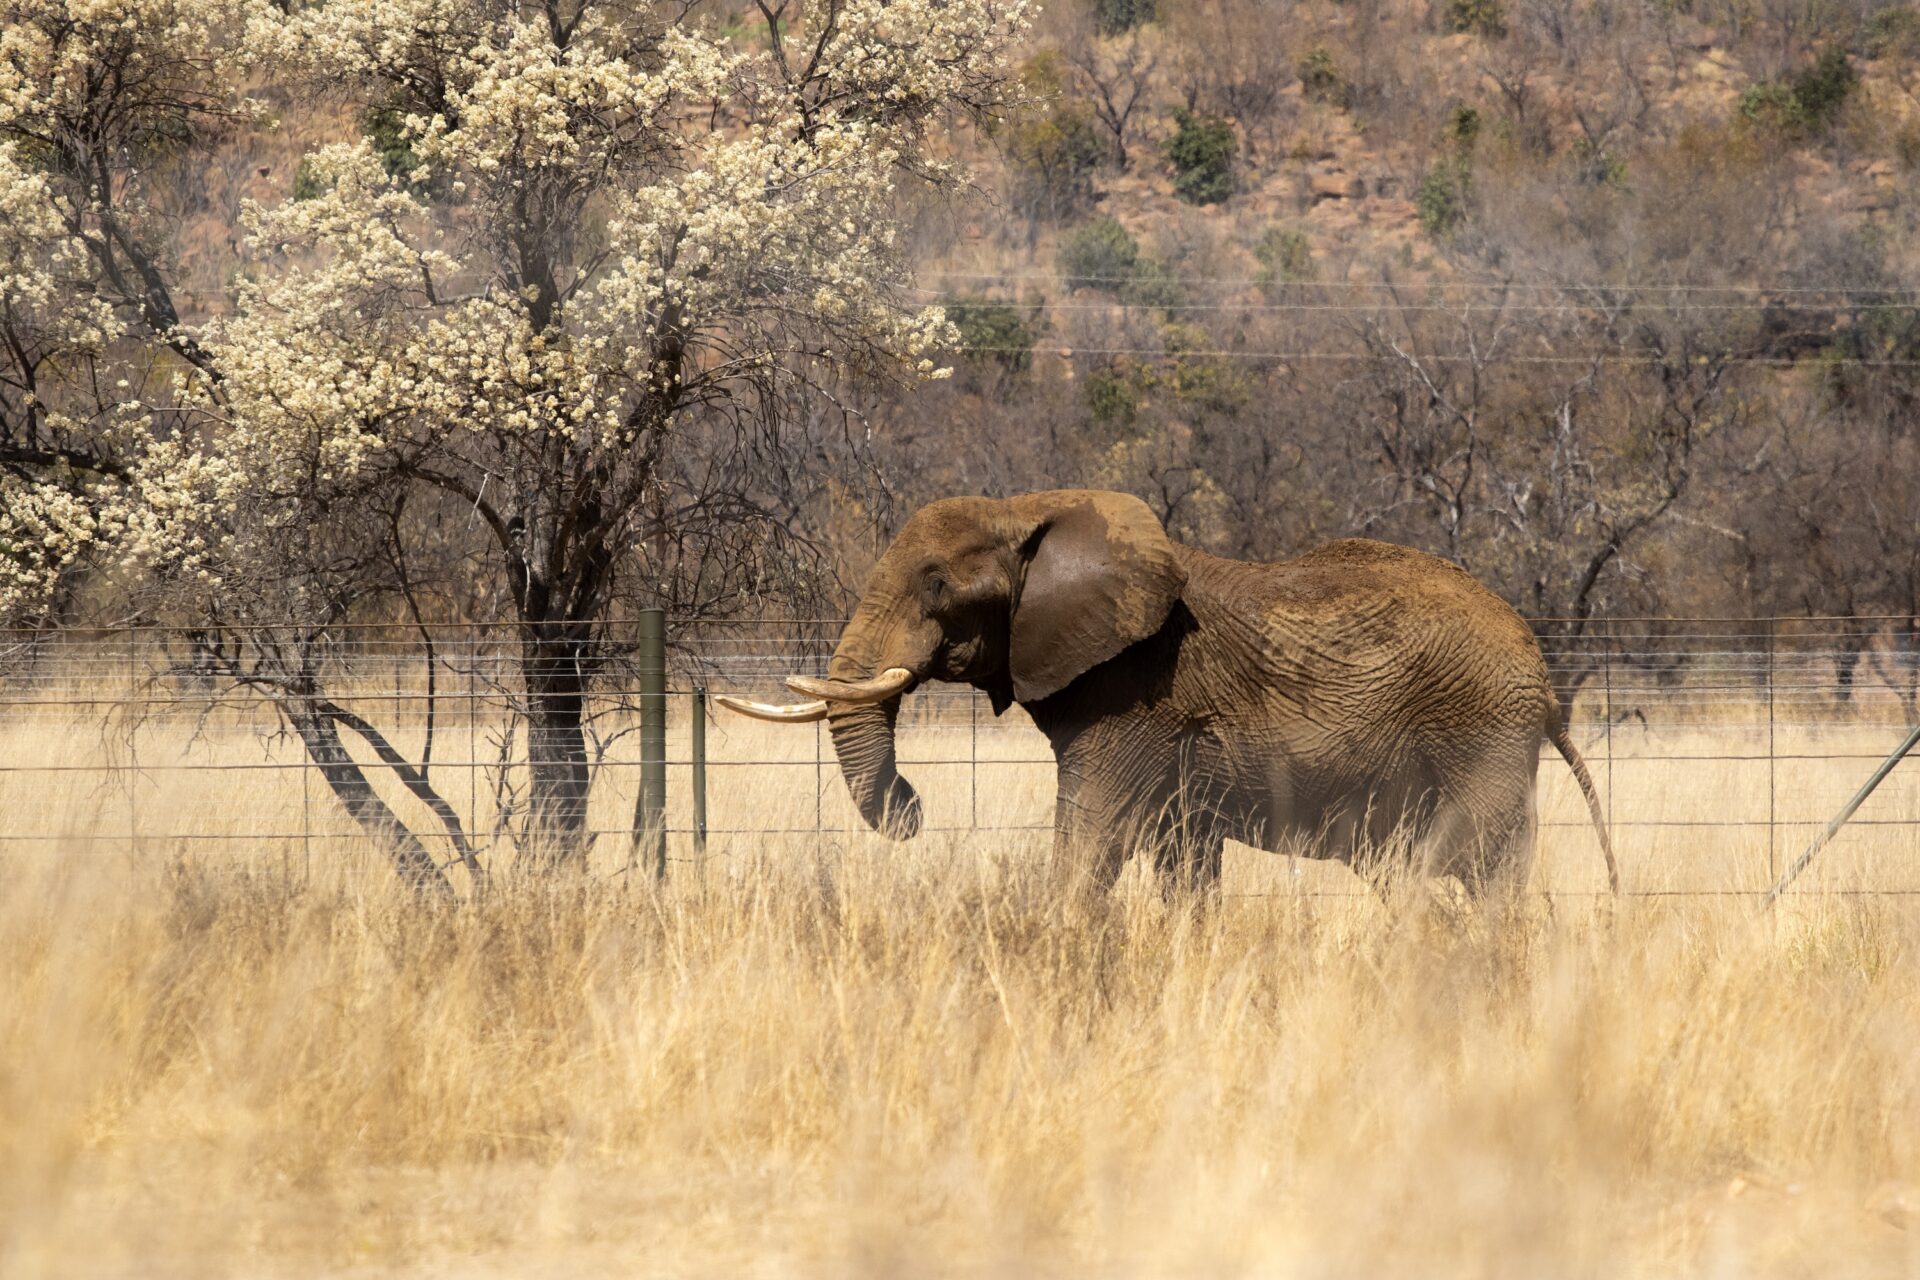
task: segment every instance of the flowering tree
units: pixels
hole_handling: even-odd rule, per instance
[[[75,564],[130,555],[172,585],[169,602],[214,624],[284,612],[291,631],[262,660],[210,645],[233,679],[274,689],[323,768],[345,760],[312,667],[313,635],[364,599],[406,582],[400,511],[441,506],[484,540],[466,553],[494,570],[520,631],[536,845],[557,859],[579,850],[589,772],[582,717],[600,622],[620,589],[651,599],[688,548],[779,536],[780,513],[743,458],[777,459],[793,421],[818,417],[850,374],[937,376],[931,353],[953,337],[939,312],[901,306],[892,204],[902,175],[944,186],[961,177],[930,152],[923,127],[944,113],[991,111],[1003,102],[1005,50],[1024,24],[1024,0],[785,0],[757,5],[745,34],[651,5],[345,0],[301,9],[242,0],[13,0],[0,42],[0,615],[44,609]],[[270,124],[237,84],[299,85],[380,136],[323,148],[304,165],[295,200],[250,215],[250,268],[223,320],[184,324],[150,175],[212,133]],[[365,807],[366,789],[346,767],[341,797]],[[420,863],[396,835],[395,857]]]
[[[247,31],[271,12],[254,0],[8,0],[0,5],[0,620],[31,616],[49,603],[68,572],[91,548],[122,533],[127,484],[144,445],[178,429],[178,417],[152,413],[147,396],[180,368],[215,377],[209,355],[179,318],[167,272],[165,232],[152,212],[149,178],[155,167],[206,132],[250,119],[250,108],[232,88],[246,63]]]
[[[0,515],[0,617],[17,614],[44,600],[95,536],[102,487],[114,485],[119,469],[95,437],[95,416],[62,393],[62,368],[69,362],[94,362],[118,327],[112,308],[97,297],[78,293],[68,286],[86,273],[86,248],[71,234],[44,175],[21,163],[17,142],[0,142]]]
[[[507,4],[493,0],[336,0],[254,28],[252,54],[356,99],[383,134],[310,155],[300,198],[252,214],[253,283],[240,286],[233,315],[194,333],[188,365],[203,432],[189,445],[146,450],[141,481],[172,504],[143,523],[179,575],[222,580],[239,539],[312,521],[316,493],[407,491],[465,512],[520,627],[535,847],[559,861],[581,850],[589,776],[583,705],[596,662],[595,631],[622,579],[644,586],[659,575],[659,545],[694,521],[731,529],[767,518],[751,486],[692,486],[729,452],[777,437],[802,401],[830,396],[849,374],[939,375],[932,354],[953,337],[941,312],[901,305],[894,210],[901,175],[946,185],[961,177],[929,150],[924,127],[944,113],[990,111],[1003,102],[1006,49],[1023,24],[1023,0],[824,0],[759,4],[755,30],[733,36],[691,14],[635,4]]]

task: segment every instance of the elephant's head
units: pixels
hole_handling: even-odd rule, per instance
[[[722,699],[736,711],[774,720],[828,720],[841,769],[860,812],[869,825],[894,838],[910,838],[920,827],[919,797],[897,771],[894,730],[902,696],[919,682],[942,680],[972,684],[988,693],[997,713],[1013,701],[1031,703],[1054,695],[1079,676],[1161,629],[1184,587],[1185,575],[1169,539],[1147,505],[1128,494],[1067,490],[1000,499],[956,498],[934,502],[914,514],[881,558],[832,658],[827,679],[793,677],[787,685],[816,701],[786,708]]]

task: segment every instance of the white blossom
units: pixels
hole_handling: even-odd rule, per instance
[[[196,368],[173,388],[174,409],[198,414],[194,431],[142,438],[129,388],[128,463],[119,504],[11,492],[21,514],[0,540],[41,539],[46,554],[10,558],[37,581],[73,562],[71,547],[108,534],[142,564],[208,580],[327,502],[382,484],[498,485],[534,539],[550,540],[585,484],[607,511],[632,511],[676,417],[764,392],[784,379],[834,377],[850,366],[927,379],[944,375],[931,357],[957,340],[939,309],[908,305],[895,205],[902,177],[955,181],[921,143],[932,114],[1005,83],[1007,51],[1026,26],[1026,0],[819,0],[797,7],[783,37],[808,44],[804,72],[763,44],[737,46],[719,27],[591,6],[563,33],[546,16],[482,0],[334,0],[285,12],[255,0],[33,0],[111,26],[114,39],[184,47],[207,102],[249,72],[304,79],[389,111],[413,160],[399,165],[364,140],[321,148],[305,160],[313,196],[246,211],[250,263],[229,315],[194,332]],[[0,112],[48,112],[85,81],[89,44],[56,50],[31,23],[0,38]],[[4,288],[34,306],[82,296],[48,276],[6,276]],[[113,315],[76,306],[68,320],[106,341]],[[0,211],[43,204],[30,184],[10,184]],[[36,226],[58,240],[58,217]]]
[[[76,287],[88,267],[86,249],[68,231],[63,213],[44,176],[21,162],[16,145],[0,141],[0,317],[4,317],[9,349],[36,361],[51,356],[49,363],[101,351],[119,331],[113,312],[103,301]],[[55,463],[49,470],[63,473],[58,483],[29,481],[12,474],[0,474],[0,620],[42,607],[61,576],[83,556],[99,530],[87,480]],[[36,395],[19,410],[38,419],[32,425],[43,451],[56,454],[67,423]]]
[[[997,61],[1026,18],[1021,4],[859,0],[842,6],[823,59],[831,106],[787,98],[769,55],[739,53],[714,31],[678,24],[644,37],[589,16],[563,47],[547,22],[443,0],[342,0],[306,11],[273,38],[277,55],[331,76],[386,77],[415,73],[426,59],[445,88],[445,109],[404,122],[422,170],[390,177],[367,145],[327,148],[308,161],[326,194],[251,217],[253,244],[287,266],[241,296],[240,316],[211,333],[233,405],[233,442],[265,485],[287,486],[292,461],[342,477],[392,460],[395,449],[457,448],[464,435],[553,436],[615,450],[626,443],[637,399],[670,394],[656,383],[665,350],[686,351],[685,379],[710,374],[726,354],[794,345],[779,336],[814,326],[841,335],[836,348],[894,361],[911,376],[940,376],[927,355],[955,339],[939,310],[900,307],[896,285],[904,274],[892,208],[912,111],[944,99]],[[555,175],[605,187],[604,265],[539,322],[532,287],[506,289],[493,248],[513,227],[524,184]],[[434,218],[417,190],[423,173],[443,174],[494,238]]]

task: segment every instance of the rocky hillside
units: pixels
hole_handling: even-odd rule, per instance
[[[1576,0],[1358,0],[1284,5],[1247,0],[1065,0],[1040,27],[1027,72],[1042,106],[998,132],[983,171],[999,203],[972,211],[953,250],[929,252],[930,265],[964,274],[1058,275],[1061,237],[1094,216],[1112,215],[1162,262],[1246,279],[1273,278],[1276,251],[1313,281],[1441,276],[1511,267],[1487,236],[1514,234],[1515,202],[1564,217],[1596,188],[1623,202],[1654,196],[1676,167],[1731,166],[1752,175],[1752,198],[1780,206],[1772,247],[1835,231],[1871,231],[1892,265],[1913,266],[1912,203],[1920,173],[1920,11],[1905,3],[1654,3],[1631,6]],[[1778,279],[1760,264],[1742,284]]]

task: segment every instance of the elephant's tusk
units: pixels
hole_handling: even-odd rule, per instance
[[[906,668],[895,667],[887,669],[877,676],[862,681],[843,681],[802,676],[790,676],[785,683],[789,689],[808,696],[845,703],[864,704],[884,701],[903,691],[914,679],[913,673]]]
[[[713,697],[714,702],[735,712],[753,718],[766,721],[796,723],[814,722],[825,718],[828,712],[827,703],[819,700],[784,706],[759,702],[716,693]]]

